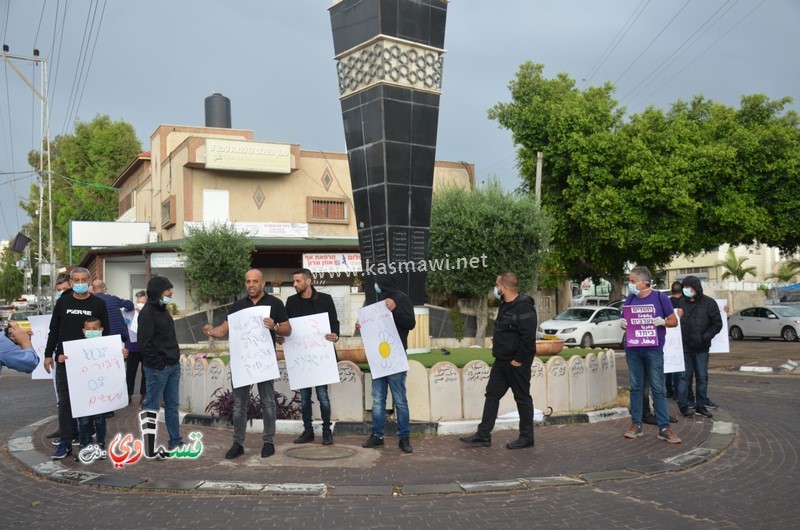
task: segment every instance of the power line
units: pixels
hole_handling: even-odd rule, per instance
[[[4,44],[6,41],[6,37],[8,22],[10,18],[10,6],[11,0],[7,0],[6,5],[5,14],[3,24],[2,38],[0,39]]]
[[[8,115],[9,135],[9,141],[11,154],[10,161],[12,171],[15,171],[15,164],[13,155],[14,151],[13,136],[13,129],[10,109],[11,109],[9,92],[10,94],[8,79],[8,69],[7,66],[4,70],[6,93],[7,108],[9,109]],[[14,208],[14,212],[17,226],[20,226],[18,208]],[[16,196],[16,186],[13,180],[11,183],[13,192]],[[4,213],[4,223],[5,221],[5,211]]]
[[[54,19],[54,23],[53,38],[51,48],[53,54],[56,55],[55,66],[55,71],[52,80],[51,88],[49,91],[50,95],[50,107],[47,111],[47,123],[50,123],[50,118],[53,106],[53,102],[60,64],[60,58],[63,47],[63,43],[64,29],[66,21],[66,14],[69,4],[65,1],[65,7],[62,15],[61,26],[61,33],[58,45],[58,51],[56,52],[55,44],[58,33],[58,13],[60,4],[60,0],[57,0],[57,6],[56,15]]]
[[[73,118],[77,117],[85,90],[93,60],[94,53],[99,39],[99,35],[103,20],[107,1],[105,0],[103,6],[95,35],[95,38],[88,64],[83,84],[77,104],[75,107],[75,114]]]
[[[89,27],[90,19],[93,26],[94,21],[94,17],[91,13],[93,4],[96,12],[97,3],[93,0],[89,3],[83,35],[81,39],[81,45],[72,85],[70,91],[64,123],[62,130],[62,134],[67,134],[67,125],[70,121],[70,117],[77,95],[77,87],[82,73],[86,55],[85,51],[88,51],[88,46],[87,33],[90,33]]]
[[[43,19],[43,18],[47,3],[47,0],[45,0],[43,4],[42,9],[40,16],[39,22],[37,28],[36,35],[34,39],[34,48],[35,50],[38,40],[38,38],[40,31]]]

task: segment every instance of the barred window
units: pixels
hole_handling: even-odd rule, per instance
[[[345,199],[319,198],[308,197],[308,222],[348,223],[348,201]]]

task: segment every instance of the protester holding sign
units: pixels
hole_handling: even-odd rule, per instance
[[[49,373],[53,364],[53,353],[60,356],[64,354],[63,343],[84,338],[83,329],[85,320],[89,317],[95,317],[100,320],[102,328],[108,329],[108,317],[105,304],[102,300],[89,293],[89,270],[77,266],[70,273],[71,290],[65,292],[57,301],[53,311],[45,354],[45,370]],[[57,362],[55,375],[58,400],[59,444],[51,459],[62,459],[72,453],[73,425],[67,370],[62,362]]]
[[[367,448],[380,447],[384,445],[384,429],[387,388],[391,390],[396,411],[399,446],[404,453],[412,453],[413,449],[410,443],[410,417],[406,393],[406,370],[381,377],[372,377],[372,431],[368,439],[361,446]],[[400,290],[395,278],[389,275],[376,275],[373,284],[379,302],[383,302],[392,314],[393,320],[403,348],[403,356],[407,347],[407,339],[409,331],[415,328],[416,323],[412,300]],[[361,325],[358,321],[355,328],[360,329]]]
[[[628,366],[630,389],[630,404],[632,424],[624,434],[625,438],[633,439],[642,436],[642,399],[644,373],[649,376],[654,408],[659,429],[658,438],[672,444],[681,443],[681,439],[670,428],[667,402],[664,385],[664,360],[663,349],[666,337],[666,327],[676,327],[678,322],[669,299],[665,294],[652,289],[652,275],[647,267],[637,266],[630,272],[629,294],[623,307],[623,312],[626,318],[621,319],[620,325],[626,329],[626,361]]]
[[[305,316],[321,313],[327,313],[331,332],[325,335],[326,340],[332,342],[338,341],[340,328],[335,306],[332,297],[328,294],[319,292],[312,286],[312,273],[307,269],[298,269],[293,274],[293,283],[296,293],[288,298],[286,304],[286,310],[289,318]],[[333,445],[333,440],[331,426],[331,407],[327,384],[314,387],[319,404],[323,423],[322,430],[322,445]],[[314,434],[312,426],[312,387],[300,389],[304,431],[293,443],[300,444],[308,443],[314,440]]]
[[[286,336],[291,335],[291,328],[285,308],[281,300],[264,292],[266,283],[262,272],[257,269],[251,269],[246,273],[245,280],[246,297],[239,300],[232,305],[229,311],[229,315],[245,309],[261,306],[268,310],[269,315],[261,319],[264,325],[270,332],[273,344],[276,339],[276,332]],[[275,454],[274,437],[276,429],[276,406],[273,380],[269,379],[257,382],[261,405],[263,421],[262,446],[261,457],[266,458]],[[247,409],[250,393],[251,383],[233,388],[234,403],[233,422],[233,444],[225,455],[225,459],[232,459],[244,454],[244,444],[247,416]],[[229,333],[229,323],[227,318],[222,324],[213,328],[207,323],[203,328],[203,332],[210,337],[221,338]],[[233,384],[237,384],[234,379]]]

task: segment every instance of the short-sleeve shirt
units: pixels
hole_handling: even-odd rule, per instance
[[[635,295],[629,295],[625,302],[625,306],[655,306],[655,316],[660,317],[665,319],[674,313],[673,307],[669,297],[660,291],[652,290],[650,294],[641,298]],[[662,349],[665,343],[666,329],[664,326],[656,326],[658,341],[658,347]],[[642,347],[645,349],[649,349],[653,347]],[[643,349],[641,348],[628,348],[631,349]]]
[[[278,298],[264,292],[264,295],[255,303],[248,297],[243,298],[233,303],[228,313],[229,315],[247,308],[258,306],[270,306],[270,318],[279,324],[288,321],[288,316],[283,302]],[[275,330],[269,329],[274,343],[276,337]]]

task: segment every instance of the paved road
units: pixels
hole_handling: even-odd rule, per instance
[[[53,392],[46,382],[30,382],[27,378],[4,373],[0,382],[0,440],[4,441],[0,461],[0,527],[72,528],[215,527],[243,526],[308,528],[368,526],[438,528],[556,527],[707,528],[796,528],[800,487],[797,452],[800,447],[800,380],[796,376],[764,375],[719,371],[712,375],[712,396],[737,423],[738,433],[731,446],[715,459],[681,472],[583,485],[477,495],[304,497],[290,496],[231,496],[130,492],[56,483],[38,478],[9,455],[4,443],[16,429],[53,413]],[[649,437],[630,442],[606,424],[582,425],[581,440],[568,439],[569,427],[547,427],[538,431],[536,448],[525,454],[551,472],[559,467],[559,454],[568,466],[596,469],[606,461],[674,449]],[[751,342],[751,351],[740,355],[767,359],[791,357],[792,350],[775,350],[788,346],[800,354],[800,345],[772,342]],[[499,470],[511,455],[500,446],[464,454],[464,467],[485,468],[480,459],[496,459]],[[687,432],[703,429],[700,419],[681,425]],[[420,475],[437,470],[435,459],[419,469]],[[620,384],[627,383],[621,371]]]

